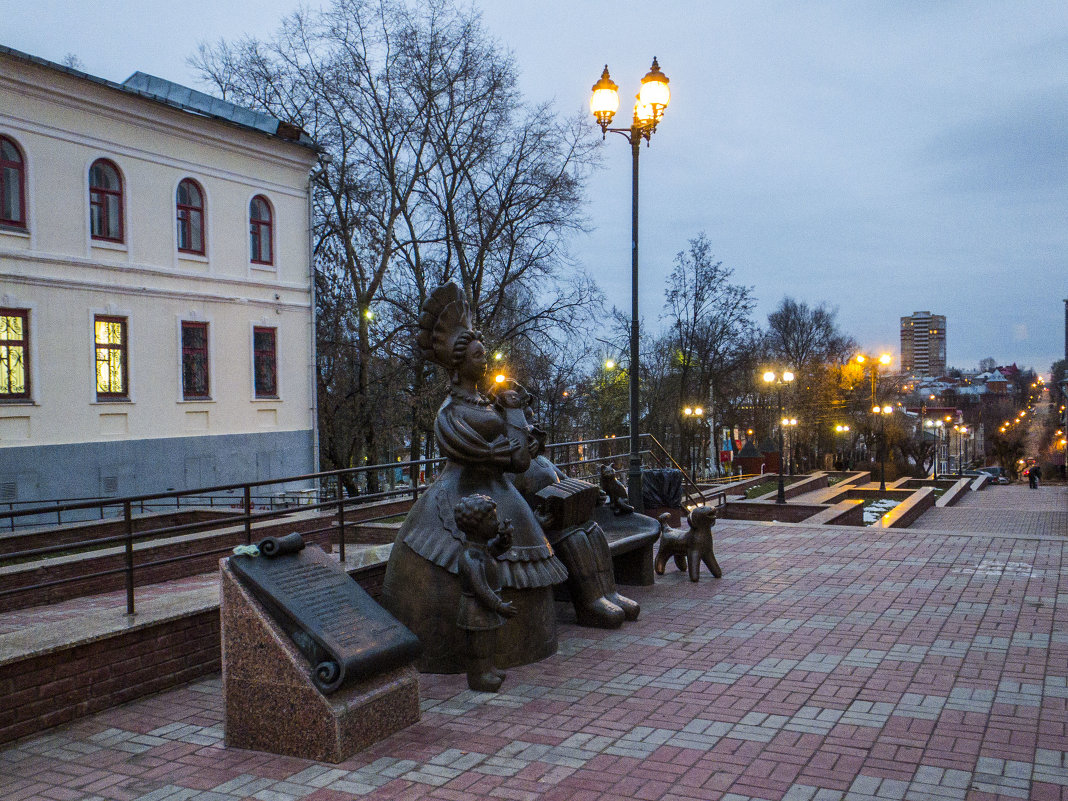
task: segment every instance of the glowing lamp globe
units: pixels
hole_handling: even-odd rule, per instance
[[[639,94],[639,102],[650,107],[654,110],[654,114],[658,119],[670,101],[669,79],[661,71],[656,58],[654,57],[650,71],[642,78]]]
[[[643,103],[640,99],[636,98],[633,115],[633,122],[640,127],[645,127],[655,124],[657,116],[655,109],[651,104]]]
[[[593,85],[590,101],[591,111],[602,128],[607,128],[619,107],[618,87],[610,78],[606,64],[600,80]]]

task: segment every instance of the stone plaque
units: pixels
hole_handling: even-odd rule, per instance
[[[344,570],[338,563],[316,546],[306,548],[298,533],[281,538],[268,538],[259,544],[260,556],[236,555],[228,559],[231,570],[267,610],[312,664],[311,679],[323,694],[331,694],[348,681],[365,679],[407,664],[420,655],[421,645],[416,636],[371,598]]]

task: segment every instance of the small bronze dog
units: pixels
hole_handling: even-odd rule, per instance
[[[675,564],[681,570],[688,570],[690,581],[699,582],[700,562],[702,561],[715,578],[719,578],[723,575],[714,554],[711,528],[716,522],[716,510],[708,506],[701,506],[692,510],[687,517],[689,529],[674,529],[669,526],[670,516],[667,512],[658,518],[661,524],[661,537],[655,561],[655,572],[659,575],[664,575],[668,557],[674,557]]]

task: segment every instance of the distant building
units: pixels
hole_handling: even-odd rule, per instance
[[[0,502],[120,496],[297,475],[315,468],[314,328],[309,237],[309,173],[317,157],[308,135],[286,123],[139,72],[120,85],[0,46]]]
[[[909,316],[900,318],[900,337],[901,369],[903,373],[915,375],[936,376],[942,375],[946,369],[946,318],[942,315],[933,315],[928,311],[918,311]]]

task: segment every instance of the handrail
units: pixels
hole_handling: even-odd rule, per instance
[[[222,555],[240,542],[252,543],[258,526],[300,515],[310,515],[325,522],[308,534],[329,532],[344,561],[347,535],[355,523],[383,519],[391,514],[373,512],[374,505],[417,500],[427,486],[414,481],[399,486],[389,478],[391,470],[415,478],[424,465],[436,474],[447,461],[441,457],[322,471],[294,476],[130,496],[72,500],[21,508],[23,501],[0,505],[0,522],[6,517],[12,533],[0,534],[0,540],[19,549],[0,554],[0,565],[34,562],[60,554],[76,554],[90,560],[94,553],[108,553],[115,563],[85,561],[84,571],[58,579],[45,572],[37,583],[20,586],[0,586],[0,598],[105,577],[123,576],[119,585],[125,587],[127,613],[134,616],[138,572],[188,559]],[[583,457],[571,461],[566,450],[557,466],[569,474],[579,473],[586,466],[595,477],[597,466],[629,454],[629,438],[621,436],[551,443],[551,453],[581,446]],[[165,526],[152,521],[153,514],[193,512],[214,508],[224,513],[210,520],[186,519]],[[642,456],[661,464],[669,463],[681,471],[688,485],[697,485],[651,434],[640,435],[656,446],[641,451]],[[177,537],[189,537],[189,546],[181,555],[169,555],[134,545]],[[344,481],[377,472],[386,475],[377,482],[369,481],[376,491],[349,496]],[[301,502],[279,502],[283,492],[308,492]],[[210,536],[233,534],[233,544],[221,548]],[[78,534],[77,524],[94,525],[101,535]],[[77,539],[48,538],[53,531],[73,532]],[[278,487],[280,492],[264,493],[265,487]],[[112,529],[99,530],[100,521]],[[15,530],[15,520],[26,521]],[[692,493],[686,492],[687,501],[693,502]],[[59,519],[59,524],[39,521]]]

